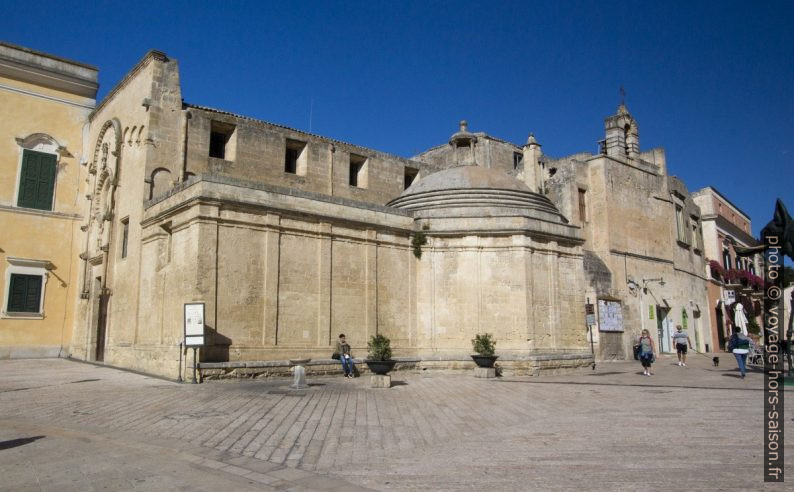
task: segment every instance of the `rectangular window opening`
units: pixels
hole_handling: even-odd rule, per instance
[[[516,170],[520,167],[523,161],[523,154],[521,153],[515,152],[513,158],[513,169]]]
[[[418,170],[410,167],[404,167],[404,189],[408,189],[413,183],[418,175]]]
[[[301,175],[305,175],[307,170],[306,145],[307,143],[295,140],[287,139],[286,143],[284,171],[287,173]]]
[[[39,313],[41,309],[41,298],[43,278],[41,275],[11,274],[10,276],[7,312],[26,313]]]
[[[679,241],[688,244],[687,237],[687,227],[684,216],[683,209],[680,205],[676,205],[675,211],[676,215],[677,235]]]
[[[25,149],[23,152],[19,183],[17,206],[48,211],[52,209],[57,162],[57,155],[33,151]]]
[[[367,159],[366,157],[350,154],[349,183],[350,186],[362,188],[367,188]]]
[[[579,217],[581,222],[587,222],[586,197],[586,190],[582,189],[578,189],[578,197],[579,213]]]
[[[209,157],[233,161],[235,150],[235,131],[236,127],[234,125],[220,122],[212,121],[210,134]]]

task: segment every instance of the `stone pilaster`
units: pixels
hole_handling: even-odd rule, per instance
[[[318,227],[319,240],[318,243],[318,284],[317,343],[318,346],[332,345],[331,307],[332,299],[332,268],[333,254],[332,227],[329,223],[320,223]]]
[[[377,241],[377,231],[369,229],[366,232],[367,239],[366,250],[366,262],[365,303],[365,320],[367,339],[371,336],[377,334]]]
[[[264,304],[262,342],[264,346],[277,346],[278,305],[280,256],[280,248],[281,234],[279,230],[280,219],[279,215],[267,214],[266,221],[268,228],[266,232],[264,258]]]

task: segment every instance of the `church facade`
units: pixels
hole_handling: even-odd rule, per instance
[[[198,353],[203,378],[263,376],[287,372],[289,358],[312,357],[309,370],[339,370],[330,357],[337,335],[345,332],[356,356],[364,358],[370,335],[386,334],[402,367],[470,368],[471,339],[478,333],[493,333],[504,373],[529,374],[589,367],[593,360],[630,358],[633,338],[645,327],[658,334],[661,347],[668,347],[672,324],[682,323],[698,337],[709,329],[699,310],[707,305],[699,210],[681,181],[668,175],[662,149],[640,152],[637,125],[624,106],[606,120],[606,139],[599,153],[549,158],[533,135],[521,146],[469,129],[465,121],[448,141],[410,159],[183,101],[177,61],[156,50],[147,54],[89,115],[79,181],[86,199],[79,226],[79,254],[75,254],[75,317],[68,352],[73,357],[175,378],[183,373],[184,304],[204,303],[205,345]],[[587,326],[585,303],[594,305],[594,325]]]

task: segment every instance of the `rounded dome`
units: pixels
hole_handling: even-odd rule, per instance
[[[431,174],[418,180],[402,193],[401,197],[427,192],[461,189],[494,189],[530,192],[529,188],[522,182],[498,170],[477,166],[458,166]]]
[[[459,166],[434,173],[420,179],[407,189],[397,198],[386,205],[419,213],[423,216],[448,217],[491,217],[524,216],[560,224],[569,223],[546,196],[533,192],[521,181],[499,170],[477,166]]]

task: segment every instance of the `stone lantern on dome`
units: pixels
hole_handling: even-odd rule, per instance
[[[467,121],[463,119],[460,123],[460,127],[459,131],[450,137],[449,143],[452,147],[456,165],[477,165],[475,154],[475,148],[478,139],[477,135],[469,132],[467,126]]]

